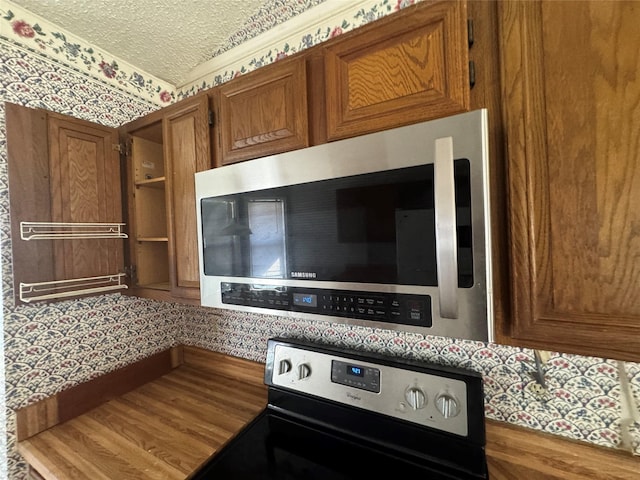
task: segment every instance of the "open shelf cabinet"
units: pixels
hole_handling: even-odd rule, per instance
[[[132,282],[134,287],[170,291],[168,243],[168,227],[164,154],[162,124],[160,120],[129,133],[129,166],[131,179],[129,213],[132,218],[133,242],[131,250]]]

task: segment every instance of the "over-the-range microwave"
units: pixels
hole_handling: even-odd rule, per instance
[[[199,249],[201,300],[203,306],[313,319],[492,342],[493,334],[488,165],[488,113],[484,109],[320,145],[199,172],[195,175]]]

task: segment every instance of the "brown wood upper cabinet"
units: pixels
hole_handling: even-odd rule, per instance
[[[219,87],[214,94],[214,103],[219,104],[216,125],[219,138],[216,165],[225,165],[245,160],[302,148],[309,145],[309,134],[307,106],[306,62],[303,56],[299,55],[288,59],[284,59],[233,80]]]
[[[211,167],[207,96],[203,93],[152,113],[122,127],[128,139],[128,208],[131,236],[130,241],[129,258],[132,274],[132,293],[162,300],[186,299],[196,301],[199,297],[199,277],[194,173]]]
[[[640,6],[634,2],[610,2],[504,1],[498,3],[503,97],[508,168],[512,304],[511,339],[519,345],[640,362],[640,155],[639,142],[640,62]]]
[[[426,1],[403,9],[399,12],[330,40],[326,45],[325,68],[327,124],[327,136],[329,140],[345,138],[458,113],[469,110],[469,78],[467,16],[466,1]]]
[[[208,118],[208,98],[203,95],[198,98],[188,99],[165,111],[164,116],[163,134],[165,141],[165,167],[168,174],[167,183],[167,202],[169,233],[169,250],[171,286],[172,295],[199,299],[199,266],[195,201],[195,188],[194,173],[211,168],[211,160]]]
[[[199,303],[199,277],[194,172],[211,168],[208,98],[204,93],[144,116],[122,127],[118,130],[46,111],[7,104],[7,127],[11,205],[13,262],[16,301],[20,302],[20,284],[58,283],[33,287],[37,292],[25,295],[26,301],[57,299],[98,293],[108,287],[115,289],[126,282],[117,274],[123,274],[129,266],[131,294],[165,300],[175,300]],[[89,232],[94,238],[21,239],[21,222],[46,222],[46,233],[61,229],[75,234],[88,223],[123,224],[122,198],[126,199],[127,225],[119,227],[129,235],[128,249],[123,249],[123,238],[104,238]],[[128,151],[125,172],[121,172],[120,152]],[[115,277],[118,284],[109,278],[97,280],[93,277]],[[79,280],[78,282],[59,284],[63,280]],[[121,194],[124,179],[126,198]]]
[[[110,226],[99,226],[94,224],[118,224],[122,222],[122,205],[121,201],[119,143],[117,130],[41,109],[34,109],[6,103],[6,116],[14,288],[16,303],[81,296],[114,285],[107,277],[124,273],[123,256],[123,240],[110,234]],[[25,295],[21,298],[21,284],[24,284]]]

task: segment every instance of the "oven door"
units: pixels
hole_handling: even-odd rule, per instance
[[[477,480],[486,476],[478,476],[443,462],[416,457],[401,449],[396,450],[389,446],[385,446],[333,429],[325,428],[266,409],[251,423],[224,447],[206,464],[190,478],[191,480],[214,479],[237,480],[302,480],[342,480],[392,478],[417,478],[435,480]],[[425,451],[430,447],[425,444]]]

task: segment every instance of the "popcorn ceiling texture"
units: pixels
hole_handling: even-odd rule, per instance
[[[181,77],[186,76],[186,83],[174,84],[150,73],[150,64],[162,66],[173,51],[160,43],[151,50],[159,59],[146,61],[147,70],[140,69],[138,63],[143,59],[135,58],[130,61],[109,51],[113,44],[103,47],[93,44],[39,15],[50,11],[50,5],[39,0],[14,0],[18,2],[32,2],[31,9],[42,8],[35,13],[11,1],[0,0],[0,36],[15,44],[56,61],[62,65],[87,74],[119,89],[156,105],[166,105],[275,61],[280,58],[293,54],[415,3],[420,0],[362,0],[347,2],[340,0],[266,0],[254,16],[247,18],[242,27],[226,39],[222,45],[214,45],[204,62],[193,68],[180,59],[173,59],[171,68],[182,69]],[[201,48],[201,39],[192,31],[194,48]],[[123,35],[131,35],[136,29],[128,25]],[[157,37],[146,37],[149,42],[155,42]],[[322,9],[315,11],[311,8],[322,4]],[[119,38],[119,32],[113,30],[113,38]],[[106,24],[102,30],[115,28]],[[269,35],[269,39],[261,38],[263,33]],[[238,57],[234,56],[239,49],[242,53]]]
[[[176,344],[188,344],[264,362],[266,339],[272,336],[287,336],[331,343],[356,350],[366,350],[472,369],[483,374],[486,416],[490,418],[615,449],[620,440],[620,385],[614,360],[553,353],[545,367],[548,391],[540,393],[532,376],[534,362],[532,350],[499,345],[266,315],[250,315],[128,297],[117,294],[46,304],[14,306],[13,299],[5,119],[3,101],[7,100],[21,105],[44,108],[115,127],[150,111],[156,107],[136,89],[105,81],[105,70],[81,68],[70,57],[51,58],[34,39],[44,36],[27,29],[23,22],[20,29],[25,43],[18,45],[15,39],[0,38],[0,256],[4,318],[4,343],[0,345],[0,362],[4,356],[6,371],[0,380],[6,386],[6,397],[0,397],[0,408],[6,408],[6,452],[0,438],[0,478],[26,479],[26,464],[16,450],[14,410],[98,375],[106,373]],[[627,363],[627,370],[633,395],[640,403],[640,364]],[[633,449],[640,456],[640,422],[631,426]],[[380,0],[383,7],[362,12],[367,19],[386,11],[387,0]],[[0,436],[5,436],[4,425],[0,425]],[[254,66],[263,59],[248,60]],[[6,2],[0,0],[0,10],[4,10]],[[9,22],[21,21],[21,17],[5,20]],[[47,38],[54,37],[55,28]]]
[[[149,73],[174,85],[179,85],[190,70],[218,53],[229,49],[233,45],[227,45],[227,40],[239,32],[251,31],[253,36],[325,0],[190,0],[183,3],[170,0],[66,0],[62,1],[40,0],[13,0],[13,3],[75,34],[91,44],[124,60]]]

